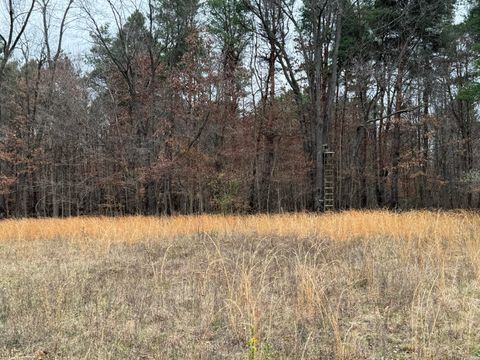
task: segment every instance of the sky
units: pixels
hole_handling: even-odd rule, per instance
[[[100,23],[108,23],[113,21],[112,14],[109,10],[107,0],[75,0],[67,18],[66,27],[63,42],[63,51],[71,58],[75,61],[83,61],[85,56],[88,52],[92,45],[90,35],[90,25],[82,10],[82,6],[88,6],[93,12]],[[38,55],[42,47],[43,35],[43,26],[41,9],[37,3],[21,42],[21,46],[17,49],[15,57],[21,57],[22,49],[28,49],[29,54],[33,56]],[[52,48],[56,48],[58,41],[59,30],[62,17],[69,0],[45,0],[49,2],[49,11],[47,15]],[[7,34],[9,21],[8,14],[8,0],[0,0],[0,34],[4,35]],[[125,19],[135,8],[140,8],[145,5],[146,0],[113,0],[118,4],[122,4]],[[28,8],[30,0],[14,0],[20,20],[24,19],[22,15]],[[16,24],[17,32],[20,24]]]

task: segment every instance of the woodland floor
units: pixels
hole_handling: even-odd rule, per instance
[[[480,217],[472,214],[410,213],[406,215],[355,212],[322,216],[263,217],[257,221],[298,222],[298,235],[262,230],[267,227],[248,228],[248,220],[238,232],[211,230],[157,237],[137,237],[132,241],[128,231],[112,240],[99,239],[82,229],[83,237],[71,236],[67,220],[57,220],[69,235],[51,237],[27,235],[29,225],[54,226],[46,220],[37,220],[0,222],[0,232],[12,239],[0,239],[0,359],[474,359],[480,358]],[[326,221],[336,221],[339,237],[335,238],[332,227],[309,232],[299,230]],[[211,221],[227,221],[219,216]],[[371,230],[383,226],[377,233]]]

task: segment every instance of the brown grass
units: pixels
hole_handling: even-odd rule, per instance
[[[408,212],[402,213],[352,211],[338,214],[315,215],[235,216],[88,218],[29,220],[9,220],[0,222],[0,359],[372,359],[474,359],[480,356],[480,215],[471,213]]]
[[[285,236],[319,236],[341,241],[382,236],[401,238],[405,240],[441,238],[453,241],[474,235],[480,231],[480,215],[466,212],[417,212],[394,213],[383,211],[351,211],[342,213],[331,213],[323,215],[303,214],[236,216],[209,215],[166,217],[122,217],[118,218],[100,217],[83,217],[63,219],[35,219],[7,220],[0,222],[0,241],[19,240],[26,241],[65,238],[76,240],[89,239],[108,242],[114,241],[129,242],[194,235],[200,233],[215,233],[225,236],[251,234]]]

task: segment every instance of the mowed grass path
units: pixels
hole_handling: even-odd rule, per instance
[[[411,212],[401,213],[352,211],[338,214],[314,215],[305,214],[264,216],[207,216],[48,219],[0,221],[0,359],[476,359],[480,357],[480,214],[458,212]]]

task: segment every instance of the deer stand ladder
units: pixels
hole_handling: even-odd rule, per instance
[[[324,211],[330,211],[334,210],[334,152],[328,149],[328,145],[324,145],[323,158],[323,164],[324,168],[323,175],[323,186],[324,202],[323,200]]]

